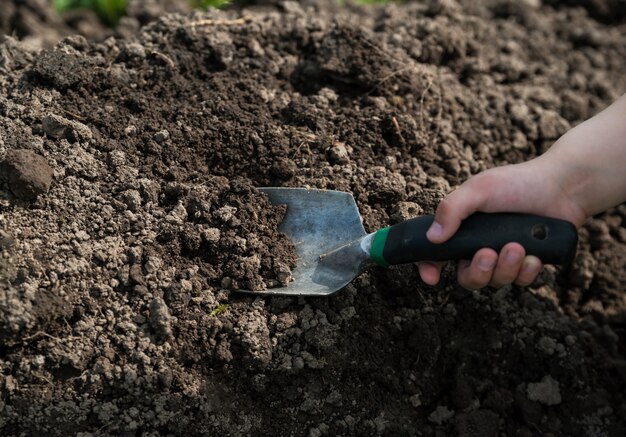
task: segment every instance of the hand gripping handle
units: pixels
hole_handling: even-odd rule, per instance
[[[527,214],[511,213],[475,213],[463,221],[459,229],[452,238],[441,244],[431,243],[426,237],[426,233],[433,221],[434,216],[421,216],[377,231],[373,240],[371,256],[376,263],[384,266],[422,261],[437,261],[469,259],[481,248],[491,248],[499,252],[504,245],[510,242],[518,242],[525,248],[526,254],[537,256],[544,264],[565,264],[571,262],[575,256],[578,236],[575,226],[571,223],[563,220]]]

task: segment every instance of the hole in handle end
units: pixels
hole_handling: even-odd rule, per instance
[[[533,226],[531,230],[531,234],[534,238],[542,241],[546,239],[548,237],[549,231],[548,233],[548,228],[545,224],[541,223],[538,223]]]

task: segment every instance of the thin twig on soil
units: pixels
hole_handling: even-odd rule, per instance
[[[82,120],[82,117],[72,112],[62,108],[61,110],[67,114],[78,120]]]
[[[450,295],[448,293],[444,298],[440,305],[440,307],[441,307],[445,306],[449,299]]]
[[[404,68],[416,68],[407,66],[405,61],[398,58],[388,51],[370,41],[365,37],[364,37],[362,38],[365,44],[369,46],[375,50],[380,52],[389,57],[389,58],[397,63],[401,64],[407,67]]]
[[[393,116],[392,119],[393,124],[397,134],[402,144],[406,144],[406,142],[401,132],[401,129],[397,120],[395,116]]]
[[[70,382],[81,378],[90,371],[88,370],[90,369],[86,369],[82,371],[80,375],[68,378],[66,381],[66,382]]]
[[[387,57],[392,61],[396,63],[401,65],[401,68],[393,71],[387,75],[377,80],[376,85],[370,90],[365,94],[368,95],[374,91],[382,84],[395,76],[404,72],[408,70],[417,70],[417,65],[408,65],[405,61],[398,58],[393,54],[387,50],[375,44],[364,37],[362,37],[362,41],[371,48],[381,53]]]
[[[309,145],[309,144],[304,141],[301,141],[298,145],[296,149],[293,153],[291,157],[291,159],[295,159],[295,157],[299,154],[302,147],[305,146],[306,148],[307,154],[310,159],[312,152]]]
[[[54,383],[51,379],[44,376],[39,376],[39,378],[40,378],[46,382],[49,386],[53,386],[54,384]]]
[[[391,78],[405,71],[414,69],[416,68],[415,66],[405,65],[405,66],[396,70],[395,70],[382,78],[378,80],[377,86],[380,85]]]
[[[64,317],[63,320],[66,326],[69,330],[71,333],[73,329],[73,328],[68,321],[67,318]]]
[[[62,340],[59,338],[51,335],[43,331],[39,331],[27,337],[22,338],[22,341],[25,343],[37,337],[44,336],[57,341],[61,342]]]
[[[385,76],[381,78],[376,81],[376,85],[369,90],[365,95],[368,95],[375,91],[377,88],[388,80],[399,74],[400,74],[408,70],[412,70],[416,68],[417,67],[413,66],[406,65],[403,67],[393,71]]]
[[[160,52],[156,51],[151,51],[150,55],[159,60],[160,60],[168,65],[169,65],[170,68],[174,69],[176,66],[175,62],[169,57],[166,55]]]
[[[294,131],[296,132],[289,138],[293,140],[296,134],[301,134],[305,139],[298,139],[298,144],[291,156],[291,159],[295,159],[300,152],[303,147],[306,147],[306,151],[309,159],[313,154],[310,148],[310,142],[316,139],[315,135],[312,134],[302,133],[298,131]]]
[[[435,130],[433,135],[427,134],[428,142],[430,147],[432,147],[441,130],[441,120],[443,109],[443,88],[441,82],[440,74],[437,74],[437,80],[439,89],[438,98],[438,111],[436,116],[433,122],[436,126]],[[424,103],[425,97],[431,88],[434,82],[431,77],[426,87],[423,91],[420,97],[419,122],[419,126],[424,127]],[[428,132],[428,129],[425,130]]]

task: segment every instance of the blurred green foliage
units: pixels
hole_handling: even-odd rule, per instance
[[[199,9],[220,8],[229,4],[231,0],[188,0],[192,8]]]
[[[126,14],[127,0],[53,0],[53,4],[56,11],[60,13],[68,10],[80,8],[94,10],[103,21],[110,25],[116,24],[121,17]]]
[[[362,4],[366,5],[379,4],[398,3],[402,3],[405,1],[403,0],[350,0],[352,3],[357,4]],[[340,4],[345,4],[347,0],[338,0]]]
[[[114,25],[118,22],[120,18],[126,14],[127,6],[127,0],[52,0],[55,10],[59,13],[74,9],[87,9],[95,11],[100,18],[109,25]],[[230,3],[230,0],[188,0],[191,7],[195,9],[200,9],[219,8],[225,6]]]

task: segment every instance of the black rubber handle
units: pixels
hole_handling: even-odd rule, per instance
[[[575,255],[578,237],[576,229],[572,223],[562,220],[526,214],[508,213],[475,213],[463,221],[459,230],[451,239],[441,244],[432,244],[425,235],[433,220],[433,216],[424,216],[408,220],[390,227],[383,250],[384,259],[390,264],[401,264],[422,261],[437,261],[469,259],[481,248],[491,248],[499,252],[504,245],[510,242],[518,242],[525,248],[526,254],[536,256],[546,264],[565,264],[571,262]]]

